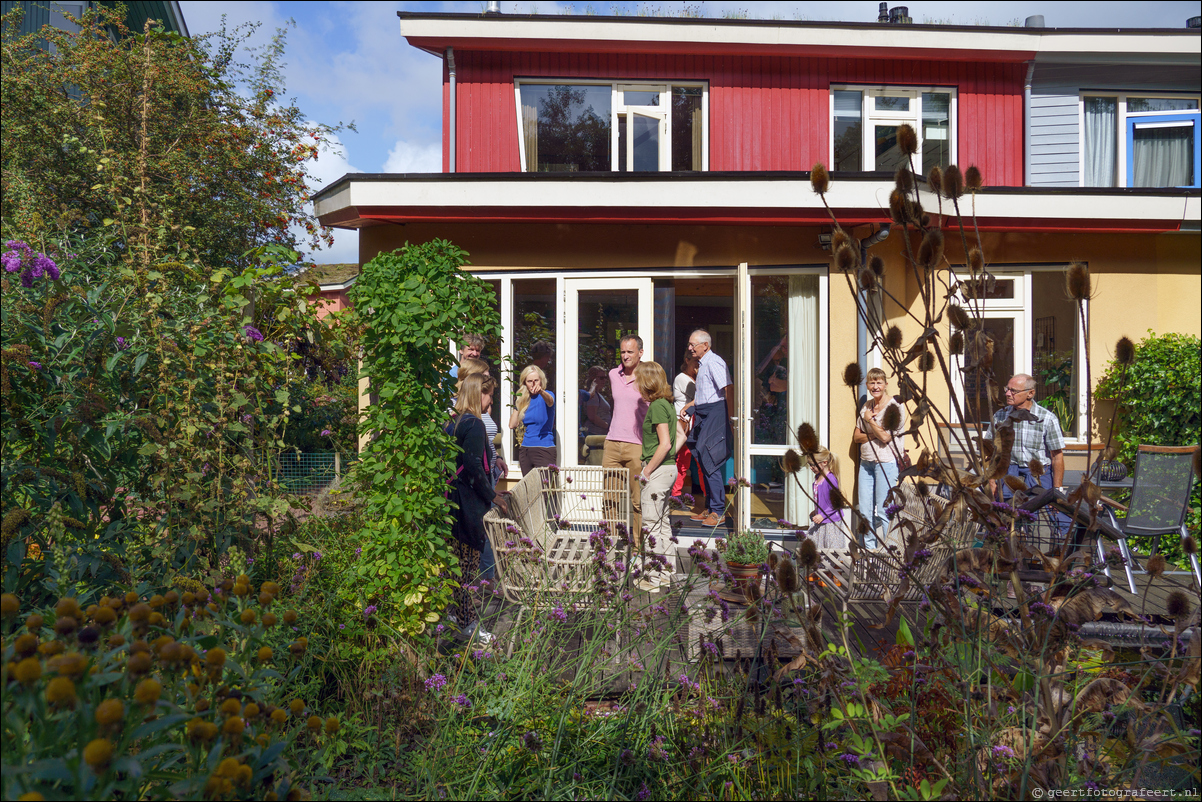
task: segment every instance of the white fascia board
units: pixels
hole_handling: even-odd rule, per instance
[[[490,41],[501,47],[506,40],[560,41],[564,50],[572,50],[571,42],[588,43],[619,42],[628,45],[688,45],[699,50],[728,48],[822,50],[839,48],[960,52],[999,51],[1045,54],[1098,53],[1118,54],[1165,53],[1198,54],[1201,38],[1190,30],[1143,33],[1136,31],[1065,31],[1023,28],[980,30],[934,26],[834,26],[756,25],[664,23],[641,19],[636,21],[479,18],[468,17],[452,19],[401,18],[400,34],[411,41]]]
[[[315,213],[320,217],[355,208],[420,208],[451,213],[485,207],[504,209],[623,209],[640,208],[652,212],[657,209],[822,209],[822,199],[813,192],[808,180],[644,181],[509,181],[499,178],[475,181],[408,178],[404,180],[355,181],[353,177],[333,195],[315,201]],[[1168,220],[1199,221],[1202,208],[1199,197],[1046,193],[1034,190],[1018,193],[981,194],[976,197],[977,218],[1013,218],[1060,220]],[[894,182],[833,181],[825,199],[833,209],[879,209],[888,217],[888,200]],[[924,193],[923,202],[928,213],[938,210],[936,197]],[[965,216],[971,213],[972,199],[966,195],[960,202]],[[951,207],[944,202],[944,213]]]

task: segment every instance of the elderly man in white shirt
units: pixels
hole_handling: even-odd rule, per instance
[[[707,509],[690,517],[705,526],[717,526],[725,521],[725,494],[724,467],[732,452],[733,439],[729,422],[734,409],[733,385],[726,362],[712,350],[712,337],[702,328],[691,333],[688,343],[689,355],[699,360],[698,374],[695,381],[694,420],[687,443],[690,449],[697,458],[703,475],[707,501]]]

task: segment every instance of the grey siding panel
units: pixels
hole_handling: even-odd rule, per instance
[[[1196,65],[1178,65],[1050,64],[1037,62],[1032,85],[1030,116],[1026,123],[1031,172],[1029,182],[1033,186],[1079,186],[1080,133],[1079,128],[1079,105],[1081,91],[1150,92],[1182,92],[1197,93],[1202,91],[1202,74]]]
[[[1078,165],[1079,161],[1078,96],[1076,91],[1049,91],[1046,87],[1037,91],[1033,86],[1028,133],[1031,166],[1030,185],[1035,186],[1076,186],[1079,182]]]

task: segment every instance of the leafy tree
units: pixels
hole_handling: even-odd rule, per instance
[[[285,101],[280,65],[285,42],[281,30],[253,65],[239,62],[239,49],[254,26],[194,40],[149,25],[140,33],[125,29],[121,10],[99,7],[84,13],[78,34],[49,28],[19,37],[15,12],[4,17],[3,53],[0,212],[6,225],[28,233],[44,218],[61,216],[93,225],[115,220],[122,236],[116,245],[145,269],[156,254],[172,251],[210,266],[247,265],[246,252],[267,244],[315,246],[332,238],[314,219],[309,204],[308,167],[337,129],[307,121],[295,102]]]

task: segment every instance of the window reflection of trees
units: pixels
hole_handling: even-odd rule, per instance
[[[562,85],[535,88],[542,96],[537,98],[537,155],[535,159],[537,171],[546,172],[607,171],[611,169],[610,146],[610,111],[606,107],[600,115],[588,101],[589,87]],[[607,93],[610,87],[603,87]]]

